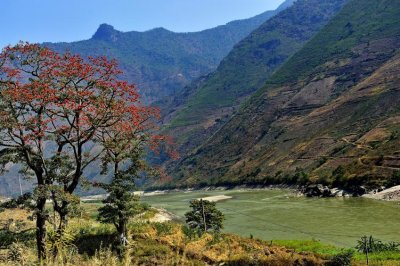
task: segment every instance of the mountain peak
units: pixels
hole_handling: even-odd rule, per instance
[[[106,41],[110,41],[114,42],[117,41],[118,37],[118,36],[120,33],[119,31],[115,30],[115,28],[111,25],[103,23],[104,24],[101,24],[94,35],[93,35],[92,39],[102,40]]]

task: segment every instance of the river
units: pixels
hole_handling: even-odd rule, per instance
[[[217,203],[217,208],[224,213],[226,218],[224,231],[245,236],[252,236],[266,240],[306,240],[315,239],[328,244],[345,247],[354,247],[358,239],[364,235],[372,235],[377,238],[386,241],[400,241],[400,203],[379,201],[362,198],[308,198],[295,196],[291,191],[274,189],[276,190],[244,190],[210,191],[174,192],[160,195],[148,196],[143,197],[143,201],[155,207],[163,208],[181,217],[189,210],[189,201],[196,198],[221,195],[231,196],[233,198]]]

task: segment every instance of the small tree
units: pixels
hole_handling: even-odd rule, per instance
[[[146,162],[144,156],[148,149],[156,150],[167,138],[152,134],[156,125],[152,122],[159,117],[157,109],[147,107],[130,106],[120,118],[120,120],[111,127],[98,133],[97,138],[106,151],[101,158],[102,162],[102,174],[112,174],[112,180],[110,184],[96,184],[101,188],[105,189],[110,195],[103,201],[105,205],[99,209],[99,220],[106,223],[110,223],[114,224],[117,230],[120,241],[118,249],[121,256],[125,249],[127,242],[127,225],[130,218],[135,215],[143,211],[143,207],[139,203],[139,198],[133,195],[136,179],[155,172]]]
[[[188,226],[196,230],[200,233],[211,232],[218,233],[223,228],[224,214],[216,208],[216,203],[214,202],[206,201],[201,199],[199,200],[192,200],[190,203],[191,211],[186,213],[185,215]]]
[[[134,195],[131,191],[134,189],[133,183],[121,174],[115,176],[110,184],[101,186],[110,194],[104,201],[103,199],[104,206],[99,209],[99,213],[98,220],[104,223],[110,223],[116,226],[119,239],[119,245],[117,248],[121,256],[128,242],[128,238],[127,225],[130,218],[144,211],[144,207],[139,202],[139,197]]]

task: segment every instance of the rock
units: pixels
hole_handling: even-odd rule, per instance
[[[334,188],[332,189],[331,190],[332,196],[337,197],[343,197],[345,193],[344,190],[342,190],[338,188]]]
[[[364,194],[363,197],[375,199],[379,200],[396,201],[400,201],[400,186],[393,186],[395,187],[388,188],[384,190],[377,193],[374,193]]]
[[[310,185],[306,187],[303,193],[308,197],[331,197],[332,195],[332,193],[330,189],[326,186],[324,186],[320,184],[316,185]]]
[[[368,190],[363,186],[359,186],[352,189],[352,191],[354,196],[361,196],[368,193]]]
[[[381,187],[377,189],[377,191],[378,193],[383,191],[387,188],[385,186],[381,186]]]

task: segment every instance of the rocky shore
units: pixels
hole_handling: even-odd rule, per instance
[[[309,197],[347,197],[358,196],[353,193],[337,188],[330,188],[326,186],[319,184],[312,184],[314,185],[310,185],[300,188],[299,190],[304,196]],[[361,194],[363,194],[366,192],[362,191],[365,192]]]
[[[387,189],[383,187],[382,188],[368,191],[363,185],[354,189],[351,192],[337,188],[330,188],[326,186],[319,184],[312,184],[314,185],[309,185],[299,189],[300,193],[307,197],[357,197],[361,196],[362,197],[374,199],[378,200],[395,201],[400,201],[400,186],[391,187]]]
[[[394,201],[400,201],[400,186],[395,186],[381,191],[380,192],[364,194],[363,197],[368,198],[379,200]]]

